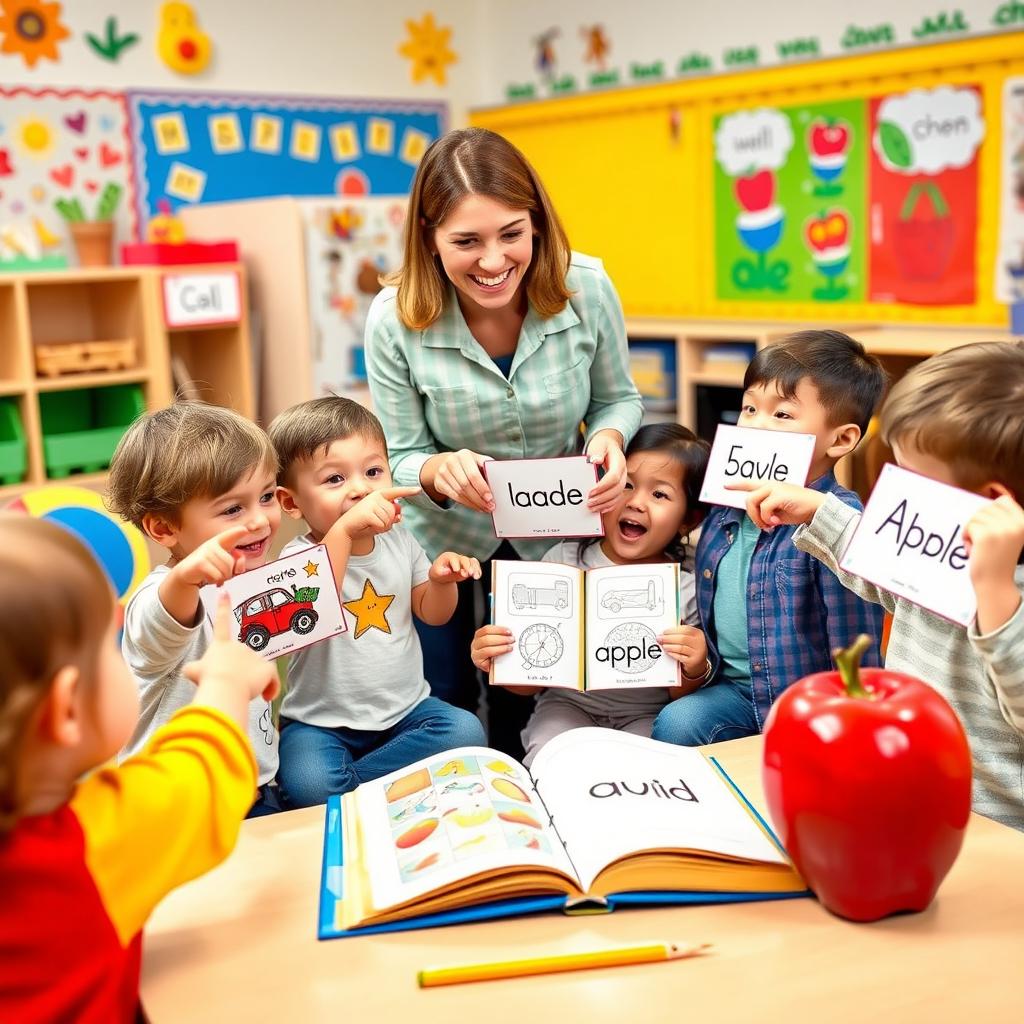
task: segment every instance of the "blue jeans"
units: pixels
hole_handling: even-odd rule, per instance
[[[364,782],[381,777],[421,759],[461,746],[482,745],[485,740],[482,725],[474,715],[462,709],[455,708],[436,698],[426,697],[395,725],[381,731],[321,727],[283,718],[281,723],[279,784],[287,807],[301,807],[325,803],[330,795],[348,792]]]
[[[666,705],[655,719],[651,735],[653,739],[685,746],[698,746],[757,734],[758,730],[750,691],[724,680],[695,691]]]
[[[250,818],[264,816],[280,812],[285,809],[281,801],[279,788],[276,783],[270,782],[258,788],[256,800],[245,817]]]

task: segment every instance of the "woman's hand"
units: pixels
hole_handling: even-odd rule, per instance
[[[484,513],[491,513],[495,507],[491,490],[479,467],[492,458],[466,449],[461,449],[457,451],[439,453],[426,461],[420,473],[420,480],[425,490],[435,498],[448,498],[460,504]]]
[[[596,432],[587,446],[586,453],[591,463],[603,466],[605,472],[602,478],[588,494],[588,509],[599,514],[607,512],[614,508],[624,489],[626,481],[626,460],[623,452],[621,435],[615,430],[605,430]]]

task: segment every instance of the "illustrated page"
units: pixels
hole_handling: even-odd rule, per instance
[[[672,686],[678,684],[678,663],[664,654],[656,639],[662,631],[679,623],[678,592],[679,566],[670,564],[616,566],[589,570],[586,574],[586,689],[616,689],[657,686]]]
[[[776,864],[786,863],[784,858],[700,751],[611,730],[583,727],[564,733],[543,746],[531,766],[536,787],[558,828],[584,889],[589,889],[601,869],[622,856],[636,851],[662,849],[695,850]]]
[[[326,546],[321,544],[300,551],[235,576],[222,585],[229,595],[238,630],[238,639],[269,660],[274,659],[346,631],[347,627]],[[199,591],[207,613],[212,620],[221,588],[210,585]]]
[[[505,626],[512,631],[514,647],[511,652],[496,659],[492,669],[490,682],[495,685],[534,685],[582,689],[582,572],[574,567],[555,562],[495,561],[493,565],[492,619],[495,624]]]
[[[451,883],[489,869],[519,865],[555,868],[575,879],[573,869],[525,770],[519,763],[494,750],[473,747],[456,749],[415,763],[409,767],[360,786],[354,795],[364,842],[364,851],[374,907],[391,907],[442,888]]]

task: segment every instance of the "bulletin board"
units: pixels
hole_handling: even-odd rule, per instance
[[[852,57],[473,112],[472,122],[500,132],[522,148],[541,173],[575,246],[603,258],[630,315],[819,321],[825,308],[831,321],[1007,324],[1007,261],[1024,262],[1024,48],[1017,34]]]
[[[275,196],[400,195],[408,193],[418,161],[429,144],[446,129],[446,104],[277,97],[131,90],[128,95],[139,180],[137,203],[140,218],[152,217],[161,198],[173,206]]]

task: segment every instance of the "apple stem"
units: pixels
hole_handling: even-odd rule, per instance
[[[838,648],[833,651],[833,657],[847,693],[851,697],[872,699],[874,695],[864,688],[860,680],[859,670],[861,658],[872,642],[871,638],[866,634],[861,634],[856,639],[847,649]]]

